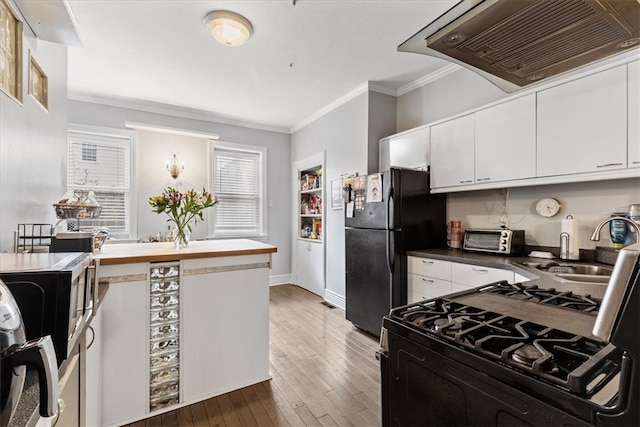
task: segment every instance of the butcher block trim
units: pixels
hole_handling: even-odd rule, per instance
[[[213,267],[196,268],[192,269],[187,269],[183,270],[183,275],[187,276],[192,275],[197,275],[204,274],[225,272],[264,268],[270,268],[270,262],[263,262],[261,263],[242,264],[236,265],[229,265]]]
[[[100,283],[105,282],[110,284],[117,283],[131,282],[146,281],[148,276],[145,274],[135,274],[133,275],[128,275],[108,276],[100,277]]]
[[[186,248],[176,250],[173,243],[142,243],[120,244],[105,244],[99,253],[93,255],[101,266],[151,262],[166,262],[193,259],[227,257],[251,255],[271,254],[278,251],[276,247],[247,239],[237,239],[233,240],[213,241],[198,241],[190,242]]]

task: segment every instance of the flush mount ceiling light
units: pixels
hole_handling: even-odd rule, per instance
[[[239,46],[248,40],[252,33],[253,29],[252,24],[244,17],[234,12],[222,10],[213,11],[206,15],[204,22],[211,35],[220,43],[227,46]]]

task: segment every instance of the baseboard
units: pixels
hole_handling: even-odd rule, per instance
[[[269,278],[269,282],[270,286],[286,284],[288,284],[292,283],[292,279],[291,274],[285,274],[287,275],[282,275],[270,276]]]
[[[344,296],[327,289],[325,289],[324,292],[324,297],[325,301],[335,306],[344,310],[346,307],[346,301]]]

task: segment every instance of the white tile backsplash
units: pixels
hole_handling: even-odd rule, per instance
[[[561,220],[570,214],[578,221],[580,244],[581,249],[593,249],[597,246],[611,246],[607,228],[602,230],[600,242],[594,242],[589,239],[596,225],[615,211],[628,211],[629,204],[640,203],[640,178],[629,179],[516,188],[508,189],[507,204],[503,206],[507,190],[487,190],[449,194],[447,199],[448,219],[460,219],[464,228],[500,228],[500,217],[505,212],[511,229],[525,229],[527,244],[545,246],[559,246],[559,239]],[[543,218],[535,213],[535,202],[544,197],[553,197],[559,200],[562,206],[559,214],[551,218]]]

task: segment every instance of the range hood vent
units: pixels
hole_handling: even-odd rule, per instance
[[[445,59],[471,69],[486,78],[506,92],[512,92],[526,86],[564,73],[640,46],[640,0],[463,0],[398,47],[399,51],[421,53]]]

